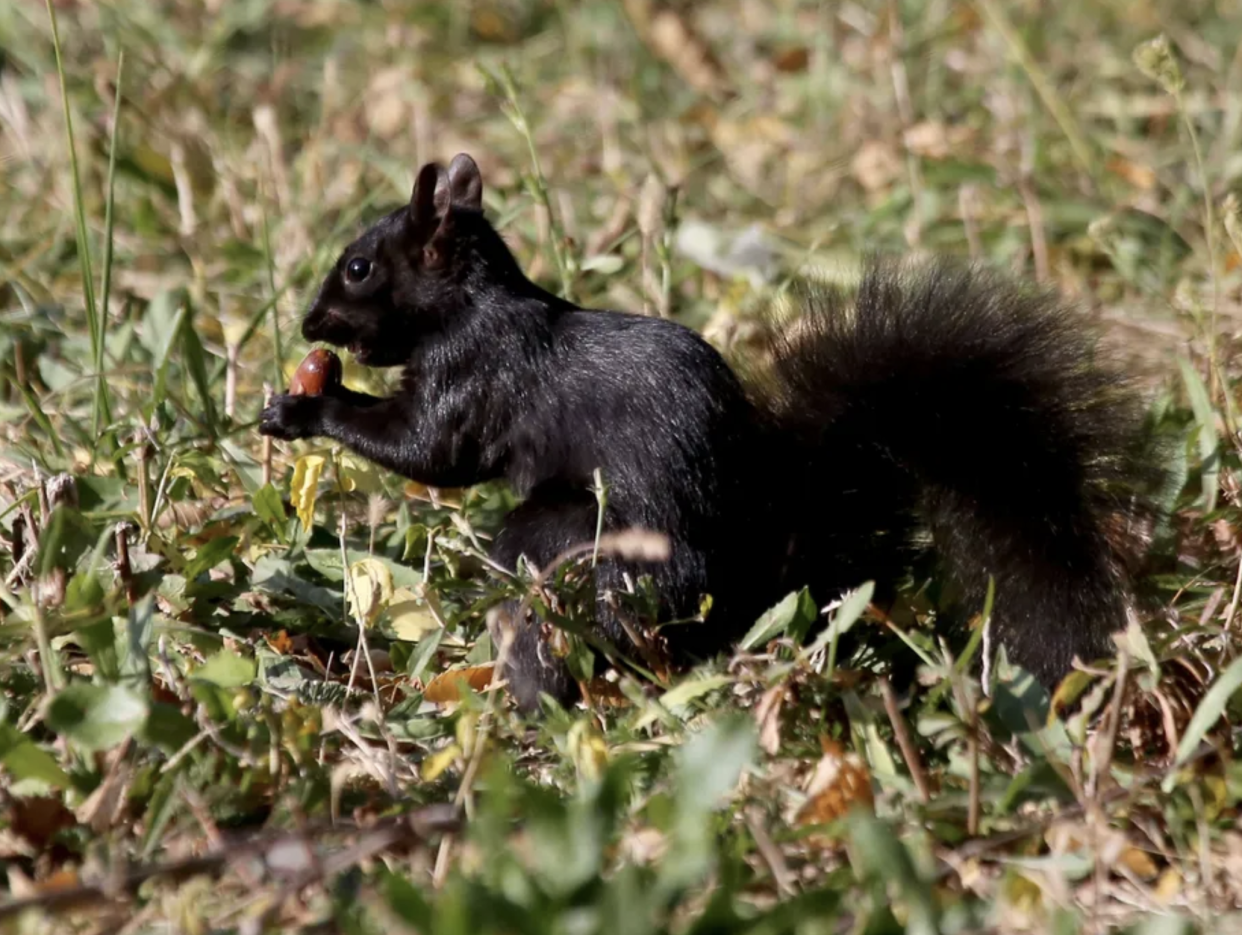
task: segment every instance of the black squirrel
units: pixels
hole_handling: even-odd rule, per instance
[[[341,254],[303,319],[304,338],[347,348],[366,366],[404,368],[398,391],[384,399],[341,388],[323,396],[276,396],[261,415],[261,432],[281,438],[328,437],[402,476],[438,487],[464,487],[503,477],[522,497],[493,542],[493,559],[511,569],[523,554],[536,568],[596,535],[598,503],[592,489],[596,468],[609,486],[605,529],[640,527],[666,534],[671,547],[668,561],[637,564],[601,559],[595,581],[601,595],[649,572],[668,619],[693,618],[708,594],[711,608],[702,623],[669,627],[665,634],[677,659],[692,659],[724,649],[785,593],[807,584],[820,603],[868,579],[891,585],[926,548],[924,531],[971,613],[982,609],[990,576],[995,582],[993,634],[1013,659],[1049,687],[1067,672],[1075,655],[1087,662],[1111,654],[1110,633],[1125,626],[1129,599],[1124,566],[1147,504],[1140,491],[1152,468],[1140,451],[1141,406],[1117,370],[1097,360],[1097,341],[1081,319],[1053,295],[950,262],[870,261],[853,296],[813,285],[802,290],[797,326],[769,331],[766,373],[746,381],[694,330],[662,318],[580,308],[532,284],[482,210],[482,180],[474,160],[460,153],[447,169],[433,162],[420,169],[409,204],[377,221]],[[566,703],[577,689],[537,623],[518,623],[506,673],[519,707],[532,710],[541,690]],[[600,599],[595,624],[618,646],[630,645],[611,603]]]

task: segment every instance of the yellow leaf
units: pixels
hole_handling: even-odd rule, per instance
[[[1122,851],[1118,858],[1118,862],[1139,878],[1148,881],[1156,877],[1159,870],[1152,857],[1147,852],[1128,844]]]
[[[353,563],[349,569],[350,587],[348,597],[352,613],[361,626],[370,626],[378,615],[392,600],[394,591],[392,576],[387,566],[375,559],[368,557]]]
[[[609,757],[607,745],[603,737],[592,725],[589,721],[582,720],[574,723],[569,730],[567,737],[570,755],[580,775],[590,780],[597,780],[607,764]]]
[[[1183,888],[1181,875],[1174,867],[1168,867],[1160,875],[1153,889],[1153,894],[1159,903],[1166,905],[1181,894]]]
[[[414,481],[407,481],[404,485],[404,494],[411,499],[432,503],[436,507],[443,506],[458,510],[461,506],[463,489],[459,488],[437,488],[424,485]]]
[[[440,625],[428,604],[413,592],[406,588],[399,588],[393,592],[392,600],[387,609],[389,626],[399,639],[412,642],[416,642],[429,632],[439,629]]]
[[[349,492],[358,491],[368,495],[379,492],[381,488],[381,483],[379,473],[372,463],[348,453],[343,453],[339,458],[339,465],[341,484],[345,491]]]
[[[291,498],[303,527],[309,530],[313,522],[314,507],[316,502],[318,484],[325,461],[324,455],[305,455],[297,459],[291,485]]]
[[[473,755],[475,744],[478,739],[478,725],[479,715],[475,713],[469,713],[457,719],[455,730],[456,739],[461,748],[464,755]]]
[[[458,744],[454,743],[423,760],[420,771],[422,779],[427,782],[433,781],[452,765],[462,754],[462,749]]]

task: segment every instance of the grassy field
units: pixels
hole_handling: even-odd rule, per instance
[[[461,0],[453,3],[325,0],[9,0],[0,6],[0,858],[0,932],[133,932],[736,933],[1239,930],[1242,925],[1242,772],[1234,761],[1242,531],[1235,343],[1242,310],[1242,218],[1229,190],[1242,188],[1242,8],[1233,0],[894,0],[874,3]],[[749,321],[796,275],[842,276],[865,250],[951,253],[1054,283],[1093,313],[1150,390],[1152,427],[1171,438],[1169,508],[1141,581],[1144,612],[1116,669],[1072,677],[1062,691],[1083,701],[1073,716],[1043,718],[1049,700],[1023,680],[1002,681],[992,699],[945,657],[925,614],[902,632],[864,614],[857,655],[787,636],[816,611],[793,596],[765,618],[770,638],[658,685],[597,682],[592,705],[526,723],[489,686],[485,608],[524,587],[486,574],[480,556],[512,496],[502,488],[429,492],[320,444],[264,444],[253,427],[267,388],[282,388],[305,351],[297,318],[327,265],[366,220],[407,198],[418,165],[466,150],[483,168],[487,209],[534,278],[581,303],[673,315],[744,357]],[[925,661],[916,691],[896,697],[874,659],[915,652]],[[375,389],[381,378],[346,362],[346,382]]]

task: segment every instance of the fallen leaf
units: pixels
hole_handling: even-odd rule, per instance
[[[902,173],[902,164],[900,158],[891,146],[881,141],[873,140],[862,144],[851,161],[851,173],[863,188],[870,192],[876,192],[889,186]]]
[[[770,688],[765,692],[756,706],[754,715],[759,731],[759,743],[761,748],[770,755],[774,755],[778,752],[780,745],[781,722],[780,715],[782,705],[789,692],[789,682],[783,682]]]
[[[630,706],[631,702],[621,690],[619,685],[602,676],[596,676],[584,685],[585,691],[589,697],[588,706],[601,703],[611,706],[620,707]]]
[[[30,797],[15,797],[10,805],[9,822],[11,830],[23,838],[38,851],[44,850],[56,833],[77,824],[74,814],[65,805],[58,795]]]
[[[824,753],[817,765],[807,789],[808,799],[797,814],[798,824],[822,824],[838,819],[855,807],[860,807],[872,812],[874,808],[874,798],[869,773],[863,760],[854,753],[848,753],[836,742],[821,737],[821,743]]]
[[[440,624],[428,602],[417,594],[407,588],[398,588],[394,592],[387,608],[388,626],[399,639],[411,642],[417,642],[428,633],[440,629]]]
[[[1108,170],[1140,190],[1149,191],[1155,188],[1157,183],[1157,177],[1155,172],[1151,167],[1132,161],[1120,156],[1114,156],[1107,161],[1106,166]]]
[[[637,32],[655,55],[664,61],[690,86],[701,93],[717,99],[729,96],[728,81],[719,61],[708,44],[699,34],[691,22],[674,9],[651,0],[625,0],[624,6]]]
[[[779,72],[794,73],[805,71],[809,62],[809,49],[803,45],[796,45],[783,48],[773,56],[773,65]]]
[[[424,700],[440,704],[457,702],[462,698],[463,686],[467,686],[477,692],[481,692],[487,689],[492,681],[495,665],[490,664],[449,670],[438,675],[429,682],[424,691]]]
[[[394,593],[392,574],[386,565],[376,559],[369,557],[353,563],[349,569],[349,577],[350,585],[348,595],[351,612],[361,625],[370,626],[379,614],[392,600]]]
[[[1132,845],[1126,845],[1118,857],[1118,862],[1136,876],[1145,881],[1151,880],[1158,875],[1159,869],[1150,854]]]

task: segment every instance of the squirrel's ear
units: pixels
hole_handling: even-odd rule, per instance
[[[453,158],[448,169],[448,181],[453,205],[475,210],[482,210],[482,181],[480,172],[474,160],[467,153],[460,153]]]
[[[417,177],[410,202],[408,218],[415,231],[426,232],[434,228],[438,214],[447,210],[449,194],[448,178],[444,169],[436,163],[428,163],[422,167]]]

